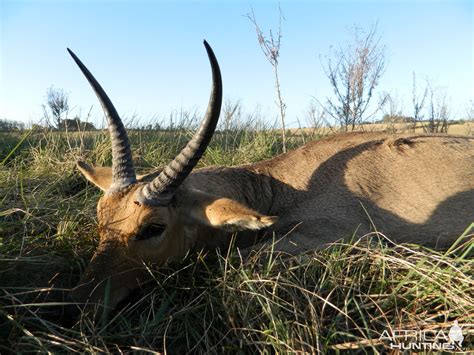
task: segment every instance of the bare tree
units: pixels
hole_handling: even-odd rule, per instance
[[[382,109],[384,115],[382,121],[386,126],[385,131],[390,133],[394,133],[398,130],[397,125],[406,123],[409,120],[403,114],[403,105],[402,101],[397,93],[383,93],[382,96],[385,102],[385,104]]]
[[[375,90],[386,67],[385,54],[385,46],[380,44],[380,39],[377,34],[375,25],[367,32],[358,27],[354,27],[353,36],[353,42],[345,47],[334,51],[330,50],[328,57],[327,65],[323,65],[326,74],[334,91],[335,98],[328,98],[325,107],[326,112],[340,125],[343,130],[354,130],[356,125],[373,116],[384,104],[384,99],[380,100],[372,113],[366,114]]]
[[[422,112],[424,107],[428,92],[428,85],[426,85],[423,94],[419,95],[417,91],[416,80],[416,76],[414,72],[413,73],[413,84],[412,91],[413,115],[413,122],[412,127],[413,131],[415,131],[417,123],[423,121],[423,117]]]
[[[466,118],[469,120],[474,120],[474,99],[471,99],[468,104],[466,108]]]
[[[224,134],[224,146],[226,151],[229,151],[236,141],[242,137],[240,136],[242,121],[242,106],[240,100],[234,101],[227,98],[223,104],[221,117],[224,118],[220,120],[220,124],[219,128]]]
[[[465,112],[467,122],[465,123],[466,125],[466,135],[474,135],[474,101],[472,98],[467,105],[466,108],[466,114]]]
[[[223,106],[222,112],[223,120],[221,120],[221,130],[228,131],[232,129],[234,125],[238,123],[238,121],[242,115],[242,109],[240,100],[235,101],[229,100],[231,99],[226,99]]]
[[[306,122],[309,126],[309,127],[313,129],[313,133],[317,133],[321,131],[321,129],[326,122],[325,114],[326,114],[324,110],[320,108],[322,107],[321,106],[312,101],[307,108],[305,112],[305,116]]]
[[[429,105],[428,120],[428,124],[424,128],[425,132],[436,133],[447,133],[448,129],[448,121],[450,114],[450,108],[448,103],[446,91],[442,89],[434,87],[431,83],[428,88],[430,100]]]
[[[276,95],[277,97],[277,105],[279,109],[281,124],[283,147],[283,152],[286,152],[286,134],[285,125],[286,105],[283,100],[281,93],[281,88],[280,84],[278,68],[281,44],[282,32],[281,33],[282,26],[281,26],[283,17],[280,5],[279,8],[279,22],[277,34],[278,35],[274,36],[272,30],[269,30],[269,34],[267,38],[258,25],[253,8],[251,13],[247,14],[247,17],[255,27],[257,38],[261,49],[265,56],[272,66],[274,75]]]
[[[63,115],[67,115],[69,108],[69,96],[64,90],[55,88],[52,86],[47,89],[46,98],[46,105],[43,105],[43,110],[46,122],[49,125],[51,125],[51,118],[53,122],[57,129],[61,129],[61,122]]]

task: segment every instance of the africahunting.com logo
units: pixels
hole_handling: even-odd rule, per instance
[[[449,329],[433,330],[406,330],[402,329],[396,330],[385,330],[378,339],[388,343],[391,349],[408,350],[472,350],[463,348],[464,335],[463,334],[463,325],[458,324],[458,321],[454,321],[453,325]]]

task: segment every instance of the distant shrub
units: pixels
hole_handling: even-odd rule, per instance
[[[25,129],[25,124],[21,122],[17,121],[4,119],[0,119],[0,131],[5,132],[21,131]]]

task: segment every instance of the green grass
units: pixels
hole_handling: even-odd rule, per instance
[[[111,319],[95,323],[85,315],[75,320],[65,320],[60,316],[63,293],[77,282],[97,244],[95,208],[100,193],[80,176],[73,164],[79,158],[98,165],[110,165],[110,142],[106,132],[77,133],[33,132],[27,136],[23,134],[0,134],[0,193],[0,352],[138,352],[167,351],[171,353],[195,352],[268,353],[358,351],[362,353],[382,352],[385,348],[379,337],[387,329],[449,329],[454,319],[464,326],[465,348],[473,347],[474,301],[473,225],[450,250],[441,252],[410,245],[392,245],[385,236],[373,234],[351,242],[335,244],[326,249],[291,258],[274,257],[265,250],[256,251],[250,260],[243,264],[233,248],[209,254],[192,253],[183,261],[159,268],[145,265],[151,277]],[[216,134],[199,166],[249,164],[281,153],[280,134],[253,123]],[[130,131],[136,165],[143,170],[166,164],[183,146],[191,134],[187,129],[170,132]],[[297,135],[291,138],[290,147],[296,147],[318,137]]]

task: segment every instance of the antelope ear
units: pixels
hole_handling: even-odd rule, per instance
[[[187,201],[191,207],[190,213],[192,218],[203,224],[217,228],[229,231],[256,230],[271,226],[277,221],[277,217],[273,216],[265,216],[255,211],[234,200],[211,195],[199,191],[193,191],[191,200]]]
[[[88,180],[101,189],[101,190],[106,191],[110,187],[112,180],[112,168],[108,167],[93,167],[89,165],[82,161],[77,161],[76,165],[79,170],[84,176]]]

